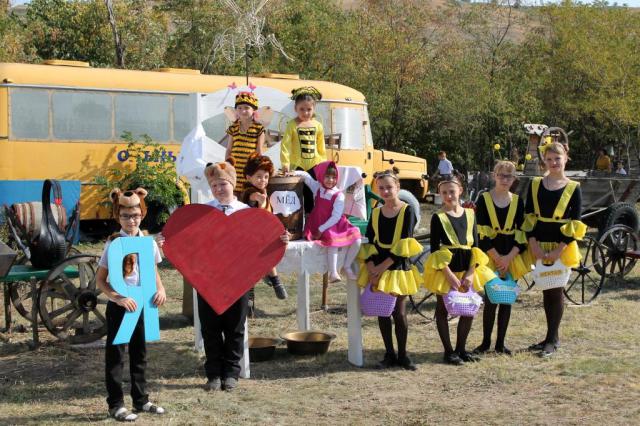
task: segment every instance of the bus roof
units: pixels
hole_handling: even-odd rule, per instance
[[[178,72],[144,71],[57,65],[44,65],[9,63],[0,63],[0,81],[5,84],[70,87],[114,90],[112,89],[186,93],[210,93],[221,89],[235,82],[239,86],[244,86],[245,76],[230,76],[204,75]],[[326,100],[341,100],[355,102],[365,102],[364,96],[361,92],[340,84],[322,81],[281,78],[265,78],[250,76],[250,82],[257,86],[270,87],[290,93],[293,88],[311,85],[317,88]]]

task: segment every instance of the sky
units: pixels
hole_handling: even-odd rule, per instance
[[[632,7],[640,7],[640,0],[617,0],[617,4],[626,4]],[[30,0],[11,0],[12,5],[16,5],[20,4],[29,3]],[[528,4],[533,4],[540,3],[540,0],[536,1],[537,0],[524,0],[523,3]],[[616,2],[615,0],[607,0],[612,4]],[[544,0],[544,3],[548,3],[548,0]],[[588,3],[588,0],[583,2]]]

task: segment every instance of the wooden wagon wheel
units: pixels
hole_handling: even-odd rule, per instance
[[[616,225],[604,230],[598,241],[602,245],[604,258],[603,264],[606,274],[615,275],[622,277],[629,273],[634,267],[637,260],[626,256],[627,252],[632,251],[637,251],[640,244],[639,237],[630,227],[623,225]]]
[[[11,284],[9,289],[10,299],[16,310],[21,316],[30,321],[32,318],[32,297],[31,284],[27,281],[19,281]],[[81,253],[76,248],[72,247],[69,250],[68,255],[77,255]],[[23,257],[22,260],[24,265],[27,261],[27,259]],[[38,288],[40,287],[41,283],[38,283]]]
[[[107,330],[105,314],[107,300],[96,286],[97,257],[90,255],[78,255],[67,258],[51,270],[40,289],[39,300],[39,312],[45,327],[58,338],[73,344],[92,342],[104,336]]]
[[[600,293],[605,280],[606,275],[604,272],[606,263],[603,248],[593,237],[585,237],[583,240],[578,242],[582,258],[578,267],[573,268],[567,284],[564,288],[565,297],[571,302],[578,305],[588,304],[594,300]]]

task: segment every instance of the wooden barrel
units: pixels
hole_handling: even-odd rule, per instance
[[[25,203],[18,203],[11,205],[19,226],[24,230],[29,241],[36,235],[40,233],[42,214],[42,202],[29,202]],[[66,228],[67,224],[67,218],[66,211],[63,205],[58,205],[51,202],[51,209],[53,213],[55,221],[63,232]]]
[[[296,176],[284,177],[278,176],[270,178],[267,191],[273,212],[283,224],[286,230],[292,234],[291,239],[302,239],[304,215],[303,206],[303,178]]]

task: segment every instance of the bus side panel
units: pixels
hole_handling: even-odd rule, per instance
[[[6,151],[13,165],[11,173],[2,173],[14,180],[34,180],[50,178],[68,180],[79,180],[82,184],[81,209],[81,219],[107,219],[111,217],[111,210],[108,204],[104,204],[111,188],[106,188],[95,183],[95,178],[99,176],[105,176],[109,169],[117,167],[132,167],[134,163],[131,159],[127,159],[126,152],[127,145],[123,143],[118,144],[81,142],[53,142],[49,141],[11,142],[4,141],[0,157],[1,166]],[[180,146],[168,144],[164,146],[177,156]],[[8,148],[5,152],[4,146]]]

